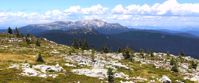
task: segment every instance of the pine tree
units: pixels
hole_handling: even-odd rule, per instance
[[[154,57],[154,54],[152,50],[149,52],[149,53],[151,57]]]
[[[104,53],[109,53],[109,51],[108,47],[103,47],[103,49],[102,49]]]
[[[184,52],[180,52],[180,56],[186,56]]]
[[[79,49],[79,43],[77,39],[74,39],[72,45],[75,49]]]
[[[81,40],[77,40],[77,42],[78,48],[82,48],[83,46],[83,42]]]
[[[166,54],[167,59],[170,59],[170,53],[168,51]]]
[[[178,57],[180,62],[184,62],[185,60],[182,58],[186,56],[184,52],[180,52]]]
[[[31,37],[31,34],[27,34],[26,37]]]
[[[171,71],[178,72],[178,68],[177,64],[174,64],[172,68],[171,67]]]
[[[45,61],[44,62],[43,58],[40,53],[39,54],[36,60],[38,62],[44,63]]]
[[[123,53],[124,59],[131,59],[131,49],[129,48],[125,48],[127,49],[124,49]]]
[[[28,45],[32,43],[31,42],[30,38],[26,36],[25,38],[26,42]]]
[[[140,56],[143,58],[145,58],[144,53],[144,49],[140,49]]]
[[[9,27],[8,29],[8,33],[11,34],[13,34],[13,30]]]
[[[176,62],[173,57],[170,61],[170,65],[172,65],[176,64]]]
[[[154,54],[154,53],[151,49],[148,54],[149,54],[150,57],[153,61],[155,59]]]
[[[92,62],[95,62],[95,51],[93,49],[92,52],[91,56]]]
[[[198,65],[197,62],[193,61],[191,61],[191,68],[196,69]]]
[[[169,58],[170,54],[168,51],[166,54]]]
[[[17,27],[15,29],[15,33],[17,37],[20,37],[21,35]]]
[[[114,74],[111,68],[109,68],[107,73],[108,77],[108,83],[114,83]]]
[[[81,42],[80,45],[81,43],[81,48],[84,50],[88,50],[89,48],[88,42],[85,40],[86,41],[81,41]]]
[[[40,43],[39,39],[37,39],[36,43],[37,44],[35,45],[40,47],[41,46]]]
[[[122,53],[123,50],[120,48],[118,48],[117,52],[120,53]]]

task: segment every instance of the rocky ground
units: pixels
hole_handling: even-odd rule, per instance
[[[30,44],[27,44],[25,37],[19,37],[19,38],[14,35],[0,34],[0,82],[7,83],[36,83],[40,82],[45,83],[94,83],[92,82],[101,83],[106,83],[108,75],[107,74],[108,68],[113,69],[114,75],[114,79],[116,83],[172,83],[170,82],[177,83],[199,83],[199,65],[194,68],[192,67],[193,63],[191,62],[198,63],[199,60],[192,58],[188,56],[178,56],[166,53],[159,53],[151,52],[153,53],[141,52],[132,52],[130,60],[125,58],[122,53],[113,52],[109,53],[104,53],[93,50],[87,50],[75,49],[71,47],[58,44],[48,40],[44,39],[40,39],[41,46],[36,46],[34,42],[39,38],[34,37],[30,37],[31,41],[34,41]],[[39,54],[41,54],[45,62],[39,64],[36,60]],[[171,60],[174,60],[178,71],[177,73],[171,69],[175,66],[171,64]]]

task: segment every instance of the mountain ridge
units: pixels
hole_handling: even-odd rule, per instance
[[[199,49],[199,47],[197,43],[199,39],[199,38],[188,34],[180,33],[172,33],[163,31],[151,30],[134,29],[132,28],[130,29],[126,27],[119,24],[110,24],[106,22],[99,20],[82,20],[80,21],[73,22],[69,21],[64,22],[62,21],[58,21],[50,23],[37,25],[37,24],[25,26],[26,27],[19,28],[19,30],[23,33],[27,34],[28,33],[35,35],[38,37],[44,37],[48,39],[62,44],[71,45],[71,41],[75,39],[80,39],[85,40],[85,39],[90,43],[92,47],[99,50],[105,46],[106,46],[113,50],[117,50],[119,48],[129,47],[136,50],[143,49],[148,50],[146,51],[152,50],[157,51],[170,52],[176,54],[180,53],[182,51],[191,56],[199,58],[198,57],[198,53],[197,49]],[[119,25],[116,27],[106,27],[109,26],[116,26],[114,25]],[[104,27],[99,27],[101,26],[106,26]]]
[[[58,21],[50,23],[42,24],[34,24],[25,26],[20,28],[21,31],[24,32],[36,34],[36,33],[40,33],[44,31],[51,30],[61,30],[65,31],[73,29],[79,29],[83,28],[94,29],[101,33],[105,34],[109,34],[116,33],[124,32],[129,29],[128,28],[117,23],[107,23],[107,22],[95,19],[91,20],[84,20],[72,22],[73,21]]]

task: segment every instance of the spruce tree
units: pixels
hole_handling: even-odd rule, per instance
[[[8,29],[8,33],[11,34],[13,34],[13,30],[9,27]]]
[[[114,83],[114,74],[111,68],[109,68],[107,73],[108,77],[108,83]]]

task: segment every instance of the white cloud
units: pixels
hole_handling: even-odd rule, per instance
[[[91,6],[90,8],[83,8],[82,11],[84,14],[105,14],[105,13],[107,9],[107,8],[104,7],[98,4],[98,5]]]
[[[96,5],[86,8],[82,8],[79,6],[72,6],[64,11],[66,12],[64,13],[71,14],[105,14],[105,13],[108,8],[106,8],[102,6],[99,4],[97,5]]]
[[[69,14],[80,13],[81,11],[81,7],[79,6],[73,6],[69,7],[69,8],[65,10],[65,13]]]
[[[179,3],[175,0],[166,0],[163,4],[157,3],[151,6],[146,4],[142,5],[137,5],[133,4],[126,7],[124,7],[121,5],[114,6],[116,7],[112,9],[112,12],[116,14],[126,14],[143,15],[194,15],[192,14],[197,15],[195,14],[199,15],[199,3],[194,3],[196,4],[190,3],[182,3],[184,4]]]
[[[63,10],[50,10],[43,13],[35,12],[14,12],[0,11],[0,18],[1,18],[0,22],[0,26],[9,25],[22,25],[39,23],[43,23],[55,21],[77,20],[86,19],[101,19],[110,22],[117,22],[125,25],[132,26],[199,26],[199,3],[180,3],[175,0],[166,0],[165,2],[161,3],[156,3],[152,5],[145,4],[141,5],[132,4],[132,5],[125,6],[121,4],[117,5],[113,8],[111,9],[103,6],[99,4],[88,7],[83,7],[76,5],[77,6],[72,6]]]
[[[127,9],[125,9],[121,4],[116,6],[114,6],[116,7],[112,9],[112,12],[116,14],[126,14]]]

